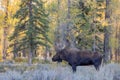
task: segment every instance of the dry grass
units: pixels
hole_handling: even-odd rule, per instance
[[[45,64],[33,65],[36,67],[30,67],[28,66],[29,69],[26,69],[23,71],[22,72],[15,69],[13,70],[14,69],[10,70],[9,68],[6,72],[1,72],[0,75],[0,80],[113,80],[114,75],[115,77],[115,73],[116,73],[120,74],[120,65],[118,64],[111,63],[113,64],[109,64],[104,66],[99,70],[101,71],[96,71],[94,67],[92,66],[81,66],[77,67],[77,72],[75,73],[73,73],[70,66],[65,66],[64,64],[64,66],[60,64],[55,65],[51,64]],[[21,68],[25,67],[23,66],[25,65],[21,65],[21,67],[19,65],[19,68]]]

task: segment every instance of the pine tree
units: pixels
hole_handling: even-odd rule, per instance
[[[81,49],[89,49],[95,51],[95,50],[99,51],[103,51],[102,48],[103,48],[103,44],[102,40],[99,35],[100,33],[101,35],[103,31],[100,20],[97,20],[97,19],[99,15],[98,16],[99,9],[98,11],[97,6],[98,8],[96,0],[89,0],[85,1],[83,0],[79,0],[79,2],[77,4],[78,11],[76,15],[76,32],[77,36],[76,34],[77,45],[78,43],[77,47],[79,47]]]
[[[40,0],[22,0],[21,3],[20,8],[16,13],[14,17],[18,19],[19,19],[19,20],[16,26],[15,27],[14,33],[13,34],[10,38],[10,41],[12,41],[15,43],[11,44],[11,47],[15,47],[13,46],[16,45],[16,47],[14,51],[15,52],[16,52],[26,49],[29,51],[28,58],[28,63],[31,64],[32,62],[32,56],[39,45],[46,46],[44,47],[49,46],[45,43],[47,42],[51,42],[50,41],[48,37],[47,33],[49,30],[49,28],[48,23],[49,23],[48,19],[48,15],[45,10],[44,7],[44,2],[43,2]]]

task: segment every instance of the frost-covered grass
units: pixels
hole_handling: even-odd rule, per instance
[[[81,66],[77,67],[77,72],[75,73],[73,73],[71,67],[67,65],[55,64],[57,65],[53,64],[42,64],[29,66],[27,65],[19,65],[19,68],[18,66],[14,66],[14,69],[10,69],[12,68],[6,70],[5,72],[1,72],[0,75],[0,80],[115,80],[118,78],[115,78],[116,72],[118,76],[116,77],[120,77],[120,65],[118,64],[110,63],[112,64],[108,64],[102,67],[101,67],[100,71],[96,71],[94,67],[92,66]],[[120,80],[119,78],[118,80]],[[23,71],[20,71],[21,70]]]

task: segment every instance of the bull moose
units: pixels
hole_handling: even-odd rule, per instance
[[[99,68],[101,64],[103,56],[103,55],[98,52],[86,51],[88,50],[82,51],[76,48],[66,48],[64,49],[63,49],[59,51],[53,56],[52,61],[62,62],[62,60],[64,60],[68,62],[68,63],[72,68],[73,72],[76,72],[76,68],[77,66],[81,66],[94,65],[95,69],[98,70],[99,70]]]

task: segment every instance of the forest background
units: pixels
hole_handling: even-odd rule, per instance
[[[67,39],[71,43],[70,47],[76,47],[80,49],[81,50],[87,50],[98,51],[105,55],[104,61],[105,63],[112,62],[119,62],[120,52],[120,20],[119,18],[120,14],[119,6],[120,0],[42,0],[0,0],[0,61],[2,62],[9,61],[22,62],[26,62],[30,63],[42,60],[48,61],[52,58],[50,57],[55,54],[55,45],[59,43],[66,44]]]

